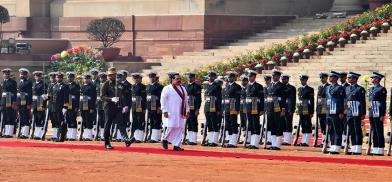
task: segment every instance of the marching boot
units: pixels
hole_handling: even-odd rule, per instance
[[[167,150],[168,148],[168,141],[164,139],[163,141],[162,139],[162,145],[163,149]]]
[[[353,155],[362,155],[362,145],[356,145],[355,148],[354,152],[353,149],[351,150],[353,151],[352,154]]]
[[[56,142],[57,140],[58,133],[59,129],[57,128],[52,128],[52,136],[50,140],[53,142]]]
[[[332,145],[330,149],[329,154],[338,155],[339,153],[339,149],[340,151],[341,147],[342,146]]]
[[[34,134],[34,140],[41,140],[42,132],[43,134],[43,127],[35,127]]]
[[[267,145],[272,145],[272,138],[271,131],[267,131]]]
[[[291,144],[291,136],[290,138],[291,132],[283,132],[284,139],[282,145],[285,146],[290,146]]]
[[[135,138],[133,137],[129,139],[124,139],[125,145],[126,147],[130,147],[132,143],[136,142],[135,141]]]
[[[189,138],[189,139],[187,143],[189,145],[197,145],[197,132],[190,131],[188,132]]]
[[[184,149],[178,146],[174,146],[173,149],[175,151],[184,151]]]
[[[238,134],[232,134],[230,140],[229,141],[229,145],[228,143],[227,148],[237,148],[238,140]]]
[[[256,139],[258,139],[258,135],[254,134],[255,135],[251,135],[251,142],[249,143],[251,143],[249,147],[249,149],[260,149],[258,148],[259,142],[260,141]]]
[[[107,150],[111,150],[115,148],[110,145],[112,144],[105,144],[105,149]]]

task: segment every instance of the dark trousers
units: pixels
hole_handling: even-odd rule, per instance
[[[96,112],[91,113],[88,111],[82,111],[81,116],[82,116],[83,124],[83,129],[92,129],[93,127],[94,117],[95,119],[94,114]]]
[[[98,124],[99,128],[104,128],[105,124],[105,114],[104,110],[98,110]]]
[[[57,138],[61,140],[59,141],[64,141],[66,133],[67,133],[67,123],[64,122],[64,116],[61,110],[58,111],[54,110],[53,111],[51,114],[52,116],[52,128],[58,128],[58,134]]]
[[[71,109],[67,110],[66,116],[67,118],[67,127],[70,128],[77,128],[77,120],[76,122],[77,114],[77,110]]]
[[[29,126],[30,124],[29,109],[28,111],[27,106],[20,106],[19,109],[19,119],[20,125],[21,127],[25,126]]]
[[[33,111],[34,122],[36,127],[43,127],[44,125],[45,115],[45,111]]]
[[[187,127],[188,131],[197,132],[198,132],[198,122],[197,117],[195,111],[191,111],[190,114],[190,115],[186,122],[187,122]]]
[[[317,115],[321,130],[323,135],[327,134],[326,133],[326,114],[319,114]]]
[[[289,114],[288,113],[285,117],[285,121],[283,127],[283,132],[292,132],[293,130],[293,115]]]
[[[218,119],[221,118],[216,112],[205,112],[206,119],[207,123],[207,126],[208,132],[219,132],[219,127],[221,120]]]
[[[372,128],[373,140],[373,147],[376,148],[384,148],[385,146],[384,129],[383,122],[382,120],[381,122],[379,117],[375,118],[369,118],[370,120],[370,124]]]
[[[267,127],[267,131],[271,131],[271,135],[282,136],[283,134],[283,126],[285,123],[285,117],[282,117],[280,112],[275,112],[271,113],[268,113],[267,116],[267,122],[268,120]]]
[[[341,120],[338,115],[330,115],[328,116],[327,117],[327,121],[329,125],[330,131],[330,133],[331,145],[334,145],[341,146],[342,142],[343,124]]]
[[[307,134],[312,133],[312,126],[311,119],[310,115],[299,115],[299,122],[302,129],[302,133]]]
[[[151,129],[158,129],[156,130],[162,129],[162,114],[158,113],[155,111],[148,111],[148,116],[150,120]]]
[[[246,113],[242,113],[241,111],[240,115],[240,119],[242,131],[243,129],[245,132],[247,120],[247,114]]]
[[[347,131],[348,123],[346,117],[347,119],[347,115],[345,114],[343,118],[342,120],[341,118],[341,121],[343,125],[343,134],[346,135],[347,135]]]
[[[14,125],[16,124],[15,119],[16,121],[16,113],[14,109],[10,108],[3,108],[2,113],[3,111],[3,121],[4,125]]]
[[[248,131],[250,131],[252,135],[257,134],[255,135],[260,135],[261,131],[260,132],[261,127],[260,120],[260,116],[257,114],[252,114],[248,113],[247,115],[248,123]]]
[[[234,134],[238,134],[238,124],[237,120],[238,116],[236,115],[225,115],[226,120],[225,121],[225,130],[227,130],[229,134],[230,135]]]
[[[144,131],[145,127],[145,110],[144,112],[140,112],[132,111],[132,121],[133,119],[132,126],[132,132],[134,132],[136,130],[140,130]]]
[[[130,121],[130,110],[129,112],[123,113],[122,114],[122,118],[124,119],[122,119],[126,127],[130,127],[131,122]]]
[[[349,134],[351,137],[351,141],[352,145],[362,145],[363,139],[362,129],[361,126],[361,118],[359,117],[350,117],[349,119],[348,117]]]
[[[106,145],[110,144],[111,128],[113,123],[117,116],[122,116],[122,109],[114,105],[116,104],[107,104],[104,109],[105,114],[105,118],[104,135],[105,145]],[[117,127],[120,131],[121,135],[122,135],[123,139],[127,140],[128,139],[128,135],[126,131],[125,122],[119,122],[118,124],[117,122]]]

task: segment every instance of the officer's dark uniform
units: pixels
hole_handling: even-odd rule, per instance
[[[68,105],[68,109],[66,115],[68,131],[67,135],[67,139],[74,140],[76,139],[77,131],[77,114],[80,104],[80,85],[78,84],[74,81],[68,83],[69,93],[68,100],[69,104]],[[75,76],[74,73],[67,73],[68,76],[73,76],[69,74],[72,74]]]
[[[320,126],[322,132],[323,138],[322,137],[323,143],[326,138],[326,122],[327,104],[327,100],[326,89],[329,85],[329,83],[324,83],[326,84],[323,84],[318,87],[317,98],[316,112]],[[328,74],[326,73],[320,73],[320,78],[324,77],[328,77]],[[318,134],[318,131],[317,132]]]
[[[379,84],[376,85],[370,88],[369,93],[369,117],[372,130],[373,142],[373,149],[372,153],[375,155],[383,155],[385,144],[384,131],[384,127],[383,122],[385,121],[380,121],[380,119],[386,115],[386,103],[387,91],[384,87]],[[384,76],[378,73],[374,72],[372,76],[370,77],[378,79],[377,78],[381,80]]]
[[[29,136],[30,122],[30,107],[32,103],[32,91],[33,83],[29,80],[26,78],[22,78],[24,79],[20,79],[18,87],[17,101],[19,116],[19,122],[21,130],[19,131],[20,137],[21,138],[28,138]],[[20,73],[28,75],[28,70],[23,68],[19,70]]]
[[[46,118],[50,120],[52,124],[52,128],[54,128],[53,122],[54,122],[56,116],[54,115],[56,114],[53,110],[55,106],[54,107],[53,96],[53,89],[56,84],[56,72],[52,72],[47,75],[50,77],[50,83],[48,84],[47,91],[48,100],[47,101],[48,106],[49,118]],[[45,129],[44,127],[45,133],[47,129],[47,128]],[[47,122],[49,121],[44,121]],[[57,137],[57,132],[56,135]]]
[[[83,137],[84,140],[92,140],[92,135],[93,123],[95,119],[94,111],[97,95],[96,88],[94,84],[93,83],[89,83],[87,84],[83,84],[81,88],[80,99],[80,110],[83,122],[83,128],[82,128],[84,136]],[[85,77],[89,78],[90,76],[89,75],[85,75]]]
[[[63,141],[65,140],[65,136],[67,132],[67,125],[64,121],[63,109],[68,109],[69,92],[69,88],[67,83],[66,85],[62,80],[61,82],[57,82],[53,87],[53,94],[51,98],[50,98],[52,102],[52,107],[54,107],[49,110],[52,112],[53,119],[52,117],[52,133],[53,131],[52,141]],[[57,76],[63,76],[63,74],[61,73],[57,73]]]
[[[297,97],[296,89],[294,86],[288,83],[286,84],[287,90],[287,97],[286,101],[288,108],[287,107],[287,112],[285,116],[285,123],[283,126],[283,132],[286,144],[287,143],[291,143],[291,139],[293,127],[293,115],[296,109],[296,95]],[[289,76],[287,75],[282,75],[282,78],[286,78],[289,79]]]
[[[42,96],[47,93],[46,87],[47,89],[46,82],[45,84],[42,80],[40,81],[36,81],[34,82],[32,87],[33,95],[33,100],[32,104],[34,121],[35,125],[34,135],[34,139],[38,139],[37,140],[41,139],[41,138],[44,133],[45,117],[45,112],[47,105],[43,97]],[[35,75],[38,73],[34,72],[33,74]],[[41,74],[43,73],[39,73],[37,74]]]
[[[344,103],[344,108],[345,108],[343,120],[342,118],[341,120],[343,124],[343,128],[342,143],[343,147],[342,145],[342,149],[345,144],[345,142],[349,141],[347,135],[347,118],[348,120],[347,115],[348,107],[347,98],[345,98]],[[346,82],[342,83],[339,85],[343,86],[346,92],[346,97],[349,91],[349,88],[350,84]],[[347,72],[340,72],[340,79],[347,76]]]
[[[314,99],[314,89],[311,87],[307,85],[298,88],[298,101],[299,99],[298,105],[299,123],[302,129],[302,137],[303,139],[300,145],[303,146],[309,146],[309,142],[311,137],[312,129],[311,115],[315,114],[314,113],[314,104],[315,106]],[[308,79],[308,77],[303,75],[302,77],[301,75],[301,79]]]
[[[161,93],[163,89],[163,87],[159,82],[155,82],[148,85],[147,86],[147,105],[149,121],[150,122],[151,132],[154,132],[154,135],[150,134],[152,138],[151,139],[152,142],[156,142],[159,141],[159,138],[154,138],[160,136],[157,134],[155,134],[155,132],[159,132],[162,128],[162,116],[160,99],[161,97]]]
[[[272,145],[271,149],[278,150],[279,150],[280,144],[280,138],[283,134],[283,126],[285,122],[285,117],[282,117],[281,114],[286,108],[288,108],[286,100],[288,95],[287,92],[287,86],[279,81],[277,82],[273,82],[269,88],[268,86],[267,93],[268,91],[267,102],[267,114],[268,126],[267,126],[271,132],[271,139]],[[272,75],[274,76],[276,74],[280,75],[281,73],[278,71],[273,71]],[[287,115],[287,111],[286,109],[286,113]]]
[[[342,141],[342,137],[343,123],[342,123],[340,118],[339,117],[340,114],[344,114],[344,102],[346,93],[344,87],[336,83],[337,84],[333,84],[329,85],[326,89],[327,103],[327,121],[329,125],[330,131],[331,144],[330,153],[333,154],[338,154],[341,147]],[[337,72],[331,71],[330,76],[339,77],[339,75]]]
[[[99,88],[96,88],[99,90],[98,92],[97,99],[97,103],[98,121],[98,125],[97,129],[99,130],[98,137],[101,141],[102,140],[104,139],[103,135],[104,136],[105,116],[103,105],[103,102],[100,96],[100,90],[101,89],[103,84],[106,80],[105,77],[107,76],[106,73],[102,72],[100,74],[99,72],[100,81]]]
[[[144,136],[145,124],[145,114],[147,107],[147,96],[146,87],[144,84],[140,83],[136,83],[132,85],[132,121],[133,119],[132,126],[132,131],[134,134],[136,141],[136,142],[140,142],[144,140]],[[132,74],[133,78],[142,76],[138,74]]]
[[[261,125],[260,122],[260,113],[264,112],[264,106],[265,108],[264,99],[264,91],[263,86],[255,81],[254,83],[249,82],[246,88],[246,97],[247,111],[248,127],[248,131],[250,131],[252,136],[247,136],[251,138],[251,139],[249,147],[251,149],[257,149],[260,142]],[[257,75],[257,73],[253,71],[249,71],[248,73],[248,77],[255,76]]]
[[[208,138],[208,142],[209,146],[217,146],[219,135],[219,127],[221,120],[219,119],[222,113],[222,88],[220,84],[216,79],[215,81],[211,82],[206,86],[205,93],[205,101],[204,110],[207,124],[208,134],[207,133]],[[214,72],[209,72],[210,77],[217,74]]]
[[[101,83],[99,79],[99,75],[98,70],[94,69],[90,70],[91,75],[98,75],[98,78],[94,79],[93,77],[92,83],[95,87],[96,89],[96,93],[97,97],[96,102],[96,107],[92,108],[94,109],[94,114],[93,112],[94,117],[93,124],[94,125],[93,128],[97,130],[92,132],[95,132],[94,135],[99,135],[99,132],[100,128],[103,128],[104,124],[101,124],[105,122],[103,121],[99,122],[99,109],[103,107],[98,108],[100,107],[97,106],[102,105],[102,102],[100,100],[100,96],[99,98],[100,92],[100,87]],[[101,103],[99,103],[100,101]]]
[[[119,122],[123,122],[123,124],[127,127],[125,128],[129,128],[131,124],[130,119],[130,111],[132,104],[132,87],[131,83],[130,83],[126,80],[124,81],[122,81],[121,84],[123,88],[122,89],[124,99],[123,100],[123,107],[128,107],[128,109],[127,111],[122,113],[122,116],[120,120],[117,120],[117,124]],[[123,77],[125,76],[124,74],[126,73],[122,72],[121,71]]]
[[[15,121],[16,117],[16,110],[15,112],[17,93],[17,82],[11,78],[8,79],[3,81],[2,86],[2,90],[1,105],[3,109],[2,111],[3,115],[3,122],[4,130],[3,136],[8,138],[13,136],[15,127],[16,125]],[[11,70],[9,69],[5,69],[1,71],[4,73],[11,74]]]
[[[202,100],[201,97],[202,86],[195,82],[191,82],[193,83],[188,83],[186,86],[187,93],[189,98],[188,99],[190,110],[189,118],[187,120],[187,128],[188,132],[189,140],[188,144],[193,145],[198,141],[194,141],[195,139],[197,140],[198,126],[198,117],[196,114],[196,110],[200,110]],[[191,73],[187,75],[190,77],[194,77],[196,75],[192,73]]]
[[[351,84],[348,88],[348,92],[346,92],[346,97],[348,109],[347,110],[347,120],[349,128],[349,134],[351,137],[351,142],[352,146],[351,148],[352,154],[362,154],[362,142],[363,140],[361,124],[361,118],[366,115],[366,93],[365,89],[357,84]],[[349,77],[354,77],[358,79],[360,75],[356,73],[350,72],[348,76]]]
[[[247,119],[246,114],[247,114],[246,101],[246,89],[247,85],[241,87],[241,97],[240,112],[240,116],[241,128],[244,132],[245,131]],[[242,78],[245,79],[247,80],[247,78]]]

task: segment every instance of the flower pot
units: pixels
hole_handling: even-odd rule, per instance
[[[263,65],[263,70],[268,70],[268,65],[266,64]]]
[[[345,42],[344,41],[340,41],[339,44],[340,47],[343,48],[345,47]]]
[[[373,31],[371,32],[372,36],[373,37],[377,37],[378,32],[377,31]]]
[[[362,35],[362,40],[368,40],[368,35]]]
[[[382,27],[383,33],[388,33],[389,27],[384,26]]]
[[[281,66],[287,66],[287,62],[289,61],[285,60],[281,60]]]
[[[275,66],[275,64],[268,64],[268,70],[273,70]]]
[[[293,61],[294,63],[298,63],[299,61],[299,57],[293,57]]]
[[[351,37],[350,40],[351,44],[356,44],[356,42],[358,38],[359,37]]]
[[[328,50],[331,52],[332,51],[334,51],[335,46],[328,46]]]
[[[312,52],[307,52],[305,53],[304,54],[304,58],[306,59],[310,59],[311,53]]]
[[[323,55],[324,49],[319,48],[318,50],[317,48],[317,52],[319,56],[322,56]]]
[[[115,60],[118,57],[121,50],[120,48],[113,47],[111,48],[100,48],[98,49],[102,51],[102,56],[106,62],[110,62]]]

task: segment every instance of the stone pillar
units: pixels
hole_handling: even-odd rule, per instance
[[[361,0],[335,0],[333,5],[330,11],[333,12],[341,12],[354,13],[361,12],[363,11],[362,4],[363,4]]]

